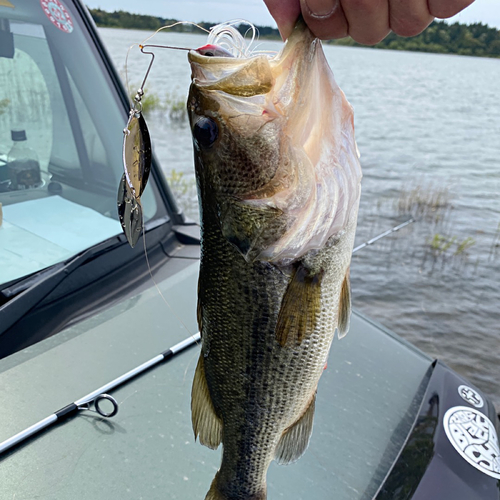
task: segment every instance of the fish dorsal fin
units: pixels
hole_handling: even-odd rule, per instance
[[[276,337],[281,346],[287,346],[299,345],[308,333],[312,333],[315,327],[318,314],[321,307],[321,283],[323,272],[312,273],[300,263],[294,271],[290,282],[283,297],[276,327]]]
[[[203,353],[200,354],[193,381],[191,400],[192,422],[195,439],[199,436],[200,443],[212,449],[217,449],[222,439],[222,421],[216,414],[214,408],[209,392],[205,376]]]
[[[351,308],[351,297],[350,276],[349,267],[346,274],[346,275],[342,284],[339,303],[338,322],[338,335],[339,339],[343,338],[347,333],[349,329],[350,324]]]
[[[290,427],[283,432],[275,452],[275,460],[281,465],[285,465],[293,462],[299,459],[306,450],[310,440],[313,426],[316,394],[315,393],[306,410],[300,418]]]

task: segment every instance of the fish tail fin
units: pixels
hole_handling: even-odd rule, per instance
[[[228,500],[228,497],[224,496],[220,491],[217,486],[217,478],[218,472],[217,474],[213,481],[212,482],[210,489],[207,494],[205,498],[205,500]]]
[[[235,491],[230,493],[223,490],[230,490],[233,488],[224,488],[224,486],[219,485],[219,473],[218,471],[204,500],[267,500],[267,489],[265,484],[259,492],[250,494],[239,491]]]

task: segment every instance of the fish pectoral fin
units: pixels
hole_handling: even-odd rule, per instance
[[[338,327],[338,335],[339,339],[343,338],[347,333],[349,329],[350,324],[351,308],[351,298],[350,275],[350,271],[348,267],[346,275],[342,284],[339,303],[338,322],[337,329]]]
[[[275,454],[275,460],[281,465],[285,465],[293,462],[299,459],[304,453],[308,446],[312,432],[314,416],[316,393],[315,393],[305,412],[295,423],[284,431],[277,446]]]
[[[314,274],[300,264],[295,270],[283,297],[278,317],[276,329],[276,338],[282,347],[287,346],[300,345],[302,341],[306,336],[314,331],[318,314],[321,308],[321,283],[323,272],[321,271]]]
[[[217,449],[222,440],[222,421],[216,414],[210,395],[205,376],[203,354],[201,352],[196,369],[193,382],[191,398],[192,424],[196,440],[199,436],[200,443],[212,449]]]

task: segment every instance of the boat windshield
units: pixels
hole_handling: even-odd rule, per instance
[[[41,1],[34,9],[32,2],[0,2],[0,286],[65,260],[84,250],[121,232],[117,211],[117,186],[123,171],[121,163],[122,131],[126,120],[126,111],[103,64],[98,58],[78,15],[61,3]],[[143,195],[144,216],[146,220],[165,215],[165,209],[156,197],[156,190],[149,187]]]

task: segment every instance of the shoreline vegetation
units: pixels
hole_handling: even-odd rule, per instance
[[[404,38],[391,33],[381,42],[372,48],[451,54],[482,57],[500,58],[500,31],[485,24],[477,23],[468,25],[459,23],[449,24],[443,21],[434,21],[422,34],[409,38]],[[173,24],[179,20],[145,15],[134,14],[123,11],[108,12],[100,9],[89,9],[97,26],[102,27],[154,31],[163,26]],[[255,25],[260,39],[268,39],[281,40],[278,30],[274,28]],[[349,38],[324,42],[331,45],[366,47]],[[196,32],[196,27],[187,24],[174,26],[170,31],[179,32]],[[209,29],[214,23],[202,22],[198,24],[204,28]],[[243,23],[238,29],[244,34],[249,27]]]

